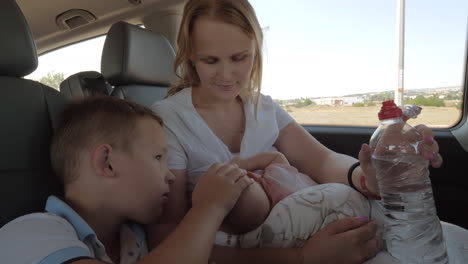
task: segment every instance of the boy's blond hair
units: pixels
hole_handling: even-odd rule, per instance
[[[51,150],[51,160],[53,168],[64,185],[73,182],[79,175],[83,152],[98,144],[105,143],[110,145],[116,149],[121,149],[127,151],[131,151],[131,143],[137,135],[135,130],[137,121],[143,118],[150,118],[162,125],[162,119],[149,109],[141,105],[109,96],[95,95],[71,101],[66,105],[61,117],[58,127],[52,139]]]

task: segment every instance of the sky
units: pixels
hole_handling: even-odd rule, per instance
[[[262,92],[276,99],[289,99],[303,97],[339,96],[348,94],[392,90],[396,89],[398,76],[397,9],[397,0],[249,0],[256,11],[261,26],[264,30],[264,64]],[[463,79],[468,19],[468,0],[407,0],[405,7],[405,89],[426,88],[450,86],[461,86]],[[104,38],[103,37],[43,55],[39,59],[39,69],[28,78],[37,79],[51,71],[62,72],[67,76],[77,72],[88,70],[100,71],[100,59]]]

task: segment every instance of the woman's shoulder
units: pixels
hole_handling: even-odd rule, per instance
[[[280,129],[286,125],[294,119],[282,108],[282,106],[277,101],[270,96],[261,94],[259,99],[257,111],[257,115],[260,120],[266,119],[271,121],[272,120],[276,120],[277,124]]]
[[[271,96],[263,94],[260,94],[258,102],[258,109],[266,110],[270,110],[275,109],[275,108],[277,104]]]
[[[188,103],[190,99],[190,88],[185,88],[185,89],[171,96],[166,98],[163,100],[155,102],[151,107],[151,110],[160,115],[170,115],[175,113],[181,110],[182,109],[187,108],[189,104]]]

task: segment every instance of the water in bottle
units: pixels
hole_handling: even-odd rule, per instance
[[[423,138],[419,132],[404,121],[402,117],[402,111],[391,100],[383,103],[379,116],[381,123],[371,138],[370,145],[373,150],[372,162],[376,170],[378,183],[385,215],[385,230],[384,235],[389,253],[403,263],[407,264],[414,263],[448,263],[448,257],[440,222],[437,216],[429,174],[428,161],[420,153]]]

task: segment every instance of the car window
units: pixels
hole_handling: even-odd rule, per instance
[[[268,0],[250,0],[256,11],[265,34],[264,49],[265,61],[263,79],[262,92],[272,97],[301,124],[325,125],[377,126],[377,113],[383,100],[393,99],[398,82],[397,1],[351,0],[298,0],[292,1]],[[415,123],[423,123],[433,127],[451,127],[457,124],[461,118],[461,114],[467,27],[468,1],[460,0],[414,0],[405,2],[405,40],[404,103],[416,104],[422,106],[423,110]]]
[[[73,74],[84,71],[95,71],[100,72],[101,64],[101,56],[105,38],[105,36],[100,36],[95,38],[89,39],[60,48],[39,56],[38,67],[33,73],[24,78],[35,80],[52,87],[58,89],[61,82],[68,77]]]

